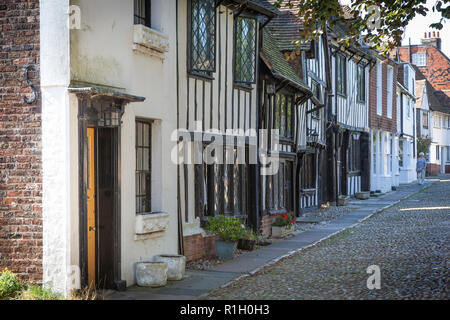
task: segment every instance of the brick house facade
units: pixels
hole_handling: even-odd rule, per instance
[[[370,139],[370,190],[386,192],[390,191],[393,187],[398,185],[398,160],[397,109],[396,80],[398,76],[398,65],[392,59],[377,56],[377,64],[370,70],[369,77],[369,115]]]
[[[23,279],[41,282],[42,278],[42,173],[41,162],[41,103],[40,99],[33,103],[29,104],[24,101],[24,97],[33,101],[33,93],[25,78],[26,66],[32,66],[39,71],[40,59],[40,18],[39,0],[18,1],[14,0],[5,0],[0,5],[0,147],[0,269],[7,267]],[[39,94],[39,74],[31,70],[28,75]]]
[[[450,60],[441,50],[441,40],[439,32],[434,31],[432,32],[425,32],[424,37],[421,41],[421,44],[402,47],[398,48],[398,57],[401,61],[413,63],[419,75],[418,80],[422,80],[426,82],[427,90],[421,91],[420,95],[427,95],[427,99],[418,98],[429,106],[430,116],[430,131],[431,143],[427,157],[429,164],[427,167],[427,173],[431,175],[436,175],[450,172],[450,85]],[[418,124],[422,123],[420,118]]]

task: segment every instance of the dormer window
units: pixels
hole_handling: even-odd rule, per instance
[[[255,82],[256,50],[256,20],[252,18],[237,17],[235,24],[235,82],[249,84]]]
[[[426,66],[426,53],[415,53],[417,54],[412,54],[412,63],[419,67],[422,66]]]
[[[134,24],[141,24],[147,27],[151,28],[151,0],[134,0]]]
[[[194,72],[203,73],[215,72],[216,28],[216,7],[215,0],[189,0],[188,23],[190,37],[189,38],[189,70]]]

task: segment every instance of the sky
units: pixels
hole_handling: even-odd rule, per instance
[[[429,28],[429,25],[433,23],[438,22],[440,17],[441,17],[440,13],[434,12],[431,9],[436,2],[436,0],[427,0],[426,6],[429,10],[426,16],[418,15],[410,21],[407,27],[403,36],[402,45],[408,45],[409,41],[409,38],[411,38],[411,44],[420,44],[421,40],[424,36],[424,32],[435,32],[439,31],[442,45],[442,51],[450,58],[450,20],[447,19],[443,24],[444,26],[442,30],[440,30]],[[349,4],[353,1],[349,0],[340,0],[341,4]]]
[[[450,58],[450,20],[446,19],[444,22],[444,27],[440,30],[429,28],[429,25],[432,23],[438,22],[440,17],[441,17],[440,13],[434,12],[431,9],[436,1],[432,0],[427,0],[427,6],[430,10],[425,17],[420,15],[416,16],[408,25],[405,32],[402,43],[404,45],[408,45],[409,41],[409,38],[411,38],[411,44],[420,44],[420,40],[424,37],[424,32],[438,32],[439,30],[442,46],[442,51]]]

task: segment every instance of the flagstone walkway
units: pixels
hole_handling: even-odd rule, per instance
[[[123,292],[115,292],[107,296],[106,299],[180,299],[187,300],[207,298],[222,299],[283,299],[284,293],[277,296],[272,292],[264,294],[265,290],[256,284],[257,291],[249,284],[255,282],[264,283],[265,279],[257,279],[262,275],[266,275],[281,265],[285,265],[285,261],[303,255],[303,251],[313,250],[319,244],[338,238],[362,222],[376,214],[400,203],[405,204],[409,203],[418,204],[411,197],[422,194],[422,190],[432,187],[436,188],[435,184],[441,184],[438,179],[428,180],[424,185],[420,186],[416,184],[402,185],[395,191],[376,198],[371,198],[367,200],[351,200],[348,206],[353,209],[348,213],[331,221],[314,225],[309,231],[298,231],[288,239],[280,240],[274,240],[272,244],[254,251],[242,254],[237,258],[215,266],[207,271],[187,270],[185,279],[181,281],[169,282],[167,286],[162,288],[143,288],[135,286],[129,288]],[[299,295],[299,289],[294,286],[286,292],[297,292],[296,298],[319,298],[313,295]],[[294,265],[290,270],[285,270],[285,273],[296,272],[302,273],[302,268]],[[287,279],[278,279],[282,285]],[[280,273],[274,272],[275,277]],[[348,263],[353,264],[351,258]],[[256,293],[261,291],[261,295]]]

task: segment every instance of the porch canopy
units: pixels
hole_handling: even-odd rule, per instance
[[[111,98],[123,101],[124,103],[137,102],[143,102],[146,98],[144,97],[133,95],[127,93],[118,88],[107,86],[98,85],[89,83],[79,82],[71,82],[71,83],[68,89],[69,92],[79,95],[82,95],[91,98],[95,98],[99,97],[106,98]]]

